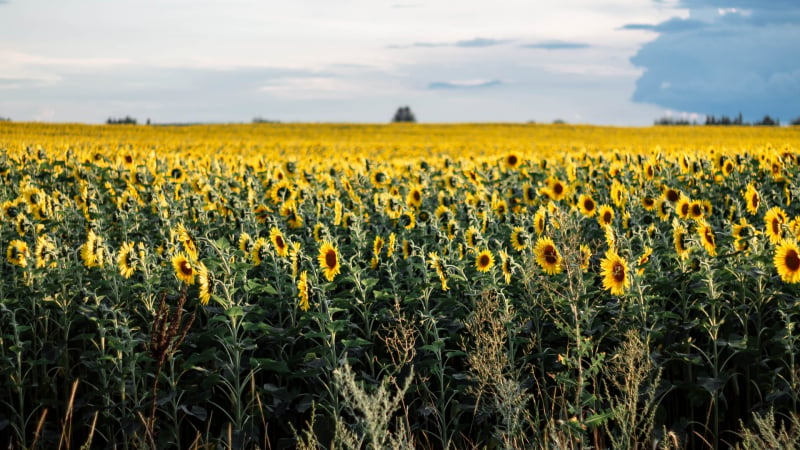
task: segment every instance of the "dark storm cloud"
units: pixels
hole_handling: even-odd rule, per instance
[[[547,41],[543,42],[523,45],[520,47],[526,48],[537,49],[558,50],[581,49],[590,47],[590,45],[585,43],[562,41]]]
[[[800,45],[800,14],[796,10],[796,1],[696,0],[683,0],[679,5],[690,9],[690,19],[674,18],[659,24],[629,24],[622,28],[632,30],[650,30],[660,33],[656,40],[646,43],[630,61],[645,71],[637,81],[632,100],[676,110],[709,114],[735,115],[741,112],[747,120],[756,120],[767,114],[779,117],[785,122],[800,115]]]

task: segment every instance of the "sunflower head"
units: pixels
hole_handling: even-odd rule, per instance
[[[538,265],[549,275],[554,275],[560,273],[562,269],[562,259],[560,253],[551,238],[547,237],[543,237],[538,239],[534,249],[535,258]]]
[[[630,281],[628,271],[628,267],[626,261],[622,258],[613,250],[609,250],[601,262],[601,272],[603,288],[611,292],[612,295],[620,296],[624,294],[626,289],[630,287]]]
[[[188,285],[194,284],[196,272],[188,256],[184,253],[178,253],[172,259],[172,264],[177,278]]]
[[[328,281],[333,281],[336,275],[340,273],[341,269],[338,252],[337,248],[328,241],[324,241],[320,249],[318,257],[318,262],[323,274]]]
[[[494,265],[494,258],[492,254],[488,249],[484,249],[476,255],[475,266],[479,272],[488,272]]]
[[[774,257],[773,262],[779,275],[784,282],[793,284],[800,282],[800,250],[794,240],[784,240],[777,246]]]

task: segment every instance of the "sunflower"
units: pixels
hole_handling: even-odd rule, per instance
[[[86,241],[80,246],[80,256],[85,266],[89,268],[98,266],[98,253],[96,249],[97,243],[97,237],[93,230],[89,230]]]
[[[603,227],[611,225],[613,221],[614,217],[614,211],[611,206],[607,205],[603,205],[599,207],[597,219],[599,224]]]
[[[703,247],[707,251],[710,256],[716,256],[716,239],[715,234],[712,228],[709,224],[704,221],[701,221],[697,229],[698,234]]]
[[[205,306],[208,304],[212,294],[209,271],[203,262],[198,262],[197,267],[198,297],[201,305]]]
[[[655,209],[657,204],[656,199],[651,196],[648,195],[641,198],[641,203],[644,209],[648,211],[651,211]]]
[[[662,197],[656,201],[656,210],[658,216],[661,221],[666,221],[669,219],[671,210],[670,203],[667,199]]]
[[[278,256],[283,257],[287,256],[289,252],[289,245],[285,239],[281,231],[277,227],[273,226],[270,230],[269,238],[272,245]]]
[[[302,216],[297,210],[297,206],[293,200],[290,200],[282,206],[280,211],[281,215],[287,218],[287,222],[291,228],[295,229],[303,227],[304,220]]]
[[[686,228],[678,223],[676,219],[673,223],[673,241],[676,252],[681,259],[688,259],[691,248],[687,244],[687,232]]]
[[[537,264],[549,275],[554,275],[560,273],[562,268],[561,267],[562,258],[552,239],[548,237],[538,238],[534,250],[534,252]]]
[[[377,236],[376,236],[373,242],[373,256],[377,258],[379,257],[382,251],[385,244],[385,242],[383,238],[379,235]]]
[[[7,262],[22,267],[26,267],[29,254],[28,244],[23,241],[14,239],[10,242],[6,253]]]
[[[387,246],[387,258],[391,258],[395,250],[396,242],[396,236],[394,232],[392,232],[389,236]]]
[[[412,210],[408,210],[403,212],[399,219],[399,225],[405,229],[410,230],[414,228],[416,224],[416,216]]]
[[[682,196],[682,194],[677,189],[671,188],[666,188],[663,193],[663,198],[664,198],[671,203],[676,203]]]
[[[760,196],[758,192],[752,183],[749,183],[744,194],[747,212],[752,215],[756,214],[760,204]]]
[[[299,304],[299,308],[304,312],[310,310],[309,293],[309,286],[307,276],[307,271],[303,271],[300,275],[297,284]]]
[[[534,216],[534,225],[537,235],[541,235],[545,230],[547,221],[546,219],[547,213],[547,209],[542,205],[537,211]]]
[[[589,217],[594,216],[597,211],[597,206],[595,201],[589,196],[583,193],[578,200],[578,207],[580,211],[584,216]]]
[[[189,285],[193,284],[195,280],[195,274],[196,272],[191,263],[189,257],[186,253],[178,253],[172,259],[172,264],[177,278]]]
[[[652,248],[648,246],[645,246],[642,254],[637,260],[637,274],[642,275],[644,272],[644,266],[648,264],[651,256],[653,252]]]
[[[409,207],[416,209],[420,207],[423,199],[422,188],[419,186],[413,186],[409,191],[406,198],[406,202]]]
[[[253,245],[253,241],[248,233],[244,232],[240,234],[238,242],[238,248],[246,254],[250,253]]]
[[[266,239],[262,237],[256,239],[252,247],[250,255],[253,262],[255,266],[259,266],[267,257],[267,253],[268,243]]]
[[[56,247],[54,243],[44,235],[37,236],[37,242],[34,254],[35,256],[36,268],[43,268],[47,266],[49,261],[51,269],[52,268],[56,267],[56,263],[52,260],[56,251]]]
[[[280,204],[292,200],[295,196],[292,186],[287,180],[283,180],[279,182],[274,184],[271,189],[269,194],[271,199],[274,204]]]
[[[481,272],[488,272],[494,265],[494,258],[492,254],[488,249],[484,249],[476,255],[475,265],[476,269]]]
[[[591,249],[586,244],[582,244],[579,248],[581,256],[580,268],[581,268],[583,272],[588,272],[590,265],[592,253]]]
[[[403,259],[406,260],[410,257],[412,253],[412,248],[411,243],[410,241],[403,239],[401,247],[402,251]]]
[[[382,187],[390,183],[391,179],[385,172],[377,170],[371,173],[370,179],[372,183],[375,187]]]
[[[314,227],[312,234],[315,241],[318,243],[322,242],[325,229],[325,225],[321,222],[317,222]]]
[[[504,164],[507,169],[515,169],[519,167],[522,163],[522,157],[516,153],[513,152],[506,155],[503,160]]]
[[[733,162],[730,160],[726,160],[723,164],[721,169],[724,176],[728,176],[735,170],[735,166]]]
[[[526,204],[531,205],[535,203],[537,198],[537,193],[535,188],[529,183],[525,183],[522,188],[523,196]]]
[[[773,261],[779,275],[784,282],[793,284],[800,282],[800,251],[795,240],[784,240],[777,246]]]
[[[443,262],[436,252],[430,252],[428,255],[430,267],[435,270],[440,280],[442,289],[443,291],[447,291],[449,289],[447,283],[446,272],[445,267]]]
[[[183,224],[179,222],[176,232],[178,240],[181,244],[188,257],[193,261],[197,260],[198,255],[197,251],[197,247],[195,241]]]
[[[628,273],[628,267],[626,261],[622,258],[613,250],[608,250],[600,264],[603,288],[611,292],[612,295],[620,296],[624,294],[626,289],[630,287],[630,281]]]
[[[783,226],[787,221],[787,215],[781,208],[776,206],[768,210],[764,216],[765,226],[765,233],[773,244],[779,243],[783,238]]]
[[[300,242],[292,242],[291,247],[289,251],[289,257],[292,277],[294,280],[297,276],[300,266],[301,244]]]
[[[135,263],[133,259],[134,244],[130,242],[127,242],[122,244],[117,257],[117,263],[120,275],[127,279],[131,277],[135,271]]]
[[[628,192],[627,188],[623,184],[616,180],[613,181],[610,191],[610,195],[613,202],[616,207],[621,209],[624,208],[627,203]]]
[[[523,251],[528,245],[528,237],[525,231],[522,227],[514,227],[510,236],[511,244],[514,249],[519,252]]]
[[[543,193],[549,197],[552,201],[558,201],[562,199],[566,196],[567,192],[567,187],[562,181],[557,178],[551,178],[547,180],[547,187]]]
[[[499,254],[501,261],[501,268],[506,284],[510,284],[513,271],[512,260],[510,255],[504,250],[500,250]]]
[[[337,248],[329,241],[324,241],[320,248],[318,259],[320,267],[325,277],[329,282],[333,280],[337,274],[339,274],[341,270]]]
[[[480,240],[480,233],[478,229],[474,226],[470,226],[465,233],[465,241],[468,248],[472,249],[476,248]]]
[[[689,199],[685,196],[681,196],[677,202],[675,202],[675,209],[677,213],[681,218],[685,219],[689,217],[691,203]]]
[[[343,216],[343,207],[342,203],[338,200],[336,200],[334,204],[334,213],[333,226],[337,226],[341,225]]]
[[[689,215],[692,219],[699,220],[703,218],[705,214],[706,210],[702,201],[696,200],[690,201],[689,210]]]

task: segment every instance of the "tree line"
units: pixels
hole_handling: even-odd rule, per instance
[[[724,115],[718,117],[714,115],[706,115],[703,125],[714,126],[780,126],[780,119],[771,117],[770,115],[766,115],[761,119],[750,123],[744,121],[741,112],[737,116],[731,117]],[[679,126],[696,125],[700,125],[697,120],[690,120],[686,118],[662,117],[654,121],[654,125],[675,125]],[[800,117],[791,120],[789,124],[795,126],[800,125]]]

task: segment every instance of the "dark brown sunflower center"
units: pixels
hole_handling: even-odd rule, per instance
[[[557,263],[558,260],[556,250],[553,246],[548,245],[544,248],[543,252],[544,258],[547,263],[552,265]]]
[[[325,257],[325,261],[326,265],[328,268],[333,269],[337,264],[337,256],[335,251],[334,250],[330,250],[326,252]]]
[[[668,201],[672,202],[676,202],[679,198],[679,194],[676,190],[670,189],[671,190],[667,190],[666,197]]]
[[[754,209],[756,209],[758,207],[759,203],[759,197],[757,193],[754,193],[751,198],[751,204],[753,208]]]
[[[518,160],[517,156],[515,155],[509,155],[507,159],[507,163],[511,166],[513,166],[517,164]]]
[[[612,218],[612,214],[610,212],[606,211],[603,216],[603,222],[607,224],[611,222]]]
[[[595,204],[593,200],[588,198],[584,200],[584,204],[583,204],[586,211],[593,211],[595,207]]]
[[[800,268],[800,256],[794,249],[790,249],[790,250],[786,252],[784,259],[785,264],[788,269],[792,272],[797,272]]]
[[[681,205],[681,209],[680,211],[682,216],[686,216],[689,212],[690,206],[688,203],[684,203]]]
[[[558,183],[556,183],[553,188],[553,192],[558,195],[562,194],[564,190],[564,186],[562,184]]]
[[[283,249],[285,246],[285,242],[282,236],[278,235],[276,235],[275,240],[276,245],[279,249]]]
[[[697,204],[691,206],[691,214],[696,217],[702,215],[703,213],[703,209],[701,205]]]
[[[780,233],[780,222],[778,218],[774,218],[771,222],[771,228],[774,235],[779,235]]]
[[[479,259],[479,265],[482,267],[486,267],[490,264],[490,260],[489,256],[484,254],[485,255],[481,255]]]
[[[615,261],[613,267],[613,277],[615,281],[619,283],[623,283],[625,279],[625,269],[623,264],[618,261]]]
[[[188,261],[181,261],[179,265],[179,269],[182,274],[186,276],[190,276],[193,275],[193,270],[191,266],[189,265]]]
[[[418,191],[413,191],[413,194],[412,194],[414,201],[420,202],[419,201],[421,200],[421,193]]]
[[[652,207],[654,204],[654,199],[651,197],[645,197],[644,200],[644,205],[647,207]]]
[[[714,246],[715,244],[715,237],[713,232],[710,228],[706,228],[704,231],[704,235],[706,240],[710,245]]]

